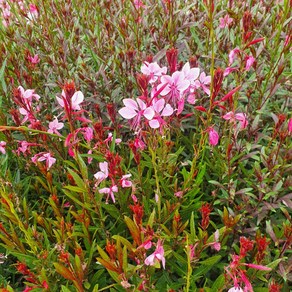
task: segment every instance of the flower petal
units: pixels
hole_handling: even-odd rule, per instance
[[[144,117],[148,119],[149,120],[150,120],[154,117],[155,113],[153,109],[149,107],[145,109],[143,113]]]
[[[124,107],[122,108],[118,111],[121,116],[126,119],[130,119],[134,118],[137,114],[137,112],[133,109],[128,107]]]

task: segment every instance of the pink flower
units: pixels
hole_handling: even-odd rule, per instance
[[[30,62],[35,65],[36,64],[40,62],[40,59],[37,53],[34,57],[33,57],[29,55],[28,58],[29,62]]]
[[[206,76],[206,73],[204,72],[203,71],[200,75],[199,80],[196,80],[194,84],[195,87],[197,88],[201,87],[206,94],[210,95],[210,90],[208,85],[211,83],[211,76]]]
[[[131,177],[131,174],[126,174],[128,175],[123,175],[121,181],[121,185],[124,189],[126,187],[130,187],[132,186],[132,182],[129,180],[127,179]]]
[[[247,71],[249,71],[253,64],[254,64],[255,60],[256,59],[252,56],[247,56],[246,60],[246,64],[245,69]]]
[[[243,291],[239,286],[237,287],[233,287],[228,290],[228,292],[243,292]]]
[[[0,151],[2,154],[6,154],[6,150],[5,148],[6,146],[6,142],[4,141],[0,141]]]
[[[163,117],[171,116],[173,113],[173,109],[170,104],[166,104],[165,106],[165,101],[163,98],[156,101],[153,101],[152,107],[156,113],[153,119],[149,121],[149,126],[154,129],[158,128],[164,125],[165,123],[165,121],[163,119]]]
[[[236,115],[234,116],[236,120],[240,121],[241,127],[241,129],[243,129],[247,127],[248,123],[246,116],[246,114],[244,113],[236,113],[238,114],[234,114]]]
[[[219,136],[217,132],[217,131],[212,128],[209,128],[209,144],[213,146],[217,145],[219,140]]]
[[[149,83],[153,83],[157,81],[158,78],[167,72],[167,68],[166,67],[162,67],[162,68],[156,63],[158,62],[149,63],[145,61],[143,65],[141,67],[141,72],[145,75],[149,77]]]
[[[228,13],[227,16],[226,14],[223,18],[219,18],[220,24],[219,23],[219,28],[224,28],[229,26],[233,21],[233,19],[229,17]]]
[[[163,90],[160,93],[161,96],[164,96],[169,95],[169,99],[171,99],[174,105],[175,104],[176,104],[177,99],[182,96],[182,95],[186,89],[190,86],[190,81],[185,78],[185,74],[183,72],[175,71],[171,76],[167,75],[163,75],[161,78],[161,84],[158,85],[158,90],[159,90],[164,86]]]
[[[93,129],[89,127],[83,127],[85,128],[81,128],[81,131],[83,135],[85,140],[88,142],[90,142],[93,138]]]
[[[106,143],[114,141],[113,140],[113,135],[110,131],[108,134],[108,137],[103,141]],[[117,145],[121,143],[123,141],[119,138],[117,138],[116,137],[115,142]]]
[[[144,8],[145,7],[144,3],[140,0],[134,0],[134,5],[137,10],[140,8]]]
[[[143,151],[146,147],[146,145],[143,141],[143,140],[138,137],[137,136],[134,140],[134,144],[135,148]]]
[[[136,101],[132,99],[124,99],[123,102],[125,106],[118,111],[121,116],[126,119],[134,119],[132,123],[133,128],[137,128],[140,124],[143,115],[146,119],[151,120],[154,116],[154,111],[151,107],[147,107],[146,105],[141,99],[137,98],[137,101]]]
[[[49,127],[48,131],[49,133],[53,133],[58,135],[62,135],[57,131],[63,128],[64,126],[64,124],[63,123],[59,123],[58,119],[56,118],[51,122],[49,123]]]
[[[74,93],[70,101],[71,102],[71,106],[72,110],[81,110],[80,105],[83,101],[84,100],[84,96],[82,92],[80,91],[78,91]],[[66,100],[65,93],[66,92],[62,91],[62,98],[56,97],[57,100],[60,106],[64,108],[65,107],[64,100],[67,102]]]
[[[29,4],[29,8],[28,17],[30,20],[33,20],[33,18],[38,18],[39,15],[38,10],[36,6],[36,5],[33,4]]]
[[[40,98],[41,97],[37,94],[35,94],[35,90],[31,89],[23,90],[25,89],[21,86],[19,86],[18,89],[20,91],[21,97],[25,100],[27,104],[30,104],[32,102],[33,98],[38,101]]]
[[[189,80],[191,86],[193,85],[195,80],[198,79],[198,78],[200,74],[200,69],[198,68],[190,68],[190,65],[188,61],[183,67],[182,70],[183,74],[184,72],[185,78],[185,79]]]
[[[114,203],[115,203],[115,198],[114,193],[118,192],[118,187],[115,185],[114,185],[109,188],[103,188],[99,190],[99,193],[102,194],[108,194],[107,199],[106,197],[106,202],[108,202],[109,195]]]
[[[51,167],[56,161],[56,159],[54,157],[53,158],[49,152],[47,153],[42,152],[37,154],[33,157],[32,156],[32,161],[35,163],[37,163],[37,161],[42,162],[40,161],[45,161],[46,163],[46,168],[48,171]]]
[[[188,95],[187,100],[188,103],[193,105],[194,104],[196,103],[196,95],[193,93],[192,93]]]
[[[240,50],[238,48],[234,48],[236,49],[231,50],[229,54],[229,65],[230,67],[233,63],[236,56],[236,55],[240,53]]]
[[[236,68],[228,67],[224,70],[224,72],[223,76],[226,77],[227,76],[232,72],[238,70],[238,68],[234,67]]]
[[[99,165],[100,171],[95,174],[94,173],[94,177],[98,180],[98,184],[99,183],[107,178],[109,174],[108,171],[108,162],[104,161],[106,162],[100,162]]]
[[[30,153],[30,149],[28,149],[32,146],[41,146],[40,144],[34,143],[30,143],[26,141],[20,141],[18,142],[20,145],[16,151],[17,155],[21,155],[19,154],[21,153],[25,154],[26,152]]]
[[[144,260],[145,265],[152,266],[156,264],[156,263],[161,261],[162,263],[163,268],[165,269],[165,264],[164,249],[161,243],[161,240],[158,240],[156,247],[156,250]]]
[[[234,114],[233,112],[229,112],[223,116],[223,119],[228,120],[231,122],[235,122],[237,120],[239,121],[241,125],[241,129],[243,129],[247,127],[248,123],[246,116],[246,114],[244,113],[240,113]]]

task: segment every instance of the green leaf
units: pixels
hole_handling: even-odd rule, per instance
[[[7,87],[5,81],[4,75],[7,61],[7,57],[4,61],[0,70],[0,80],[2,87],[3,90],[6,94],[7,92]]]
[[[72,291],[68,289],[68,288],[63,285],[61,287],[61,291],[64,292],[72,292]]]
[[[74,181],[78,187],[84,191],[86,191],[85,183],[84,182],[82,178],[74,171],[70,169],[68,169],[69,174],[73,177]]]
[[[216,255],[214,256],[209,258],[199,263],[202,265],[211,266],[212,266],[216,264],[221,258],[221,255]]]
[[[220,291],[220,289],[222,289],[225,283],[225,278],[223,274],[219,276],[215,281],[212,286],[211,292],[212,291]]]

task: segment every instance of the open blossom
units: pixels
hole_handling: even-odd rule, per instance
[[[29,19],[36,18],[38,17],[39,13],[38,14],[38,10],[36,6],[37,5],[31,4],[29,4],[29,11],[28,15]]]
[[[146,105],[141,99],[137,98],[137,101],[136,101],[132,99],[124,99],[123,102],[125,106],[118,111],[121,116],[126,119],[134,119],[132,123],[133,128],[138,128],[140,124],[141,120],[143,116],[147,119],[150,120],[154,117],[154,111],[151,107],[147,107]]]
[[[233,63],[235,59],[236,55],[240,53],[240,50],[238,48],[234,48],[236,49],[231,50],[228,57],[229,57],[229,65],[230,67]]]
[[[145,8],[146,7],[142,1],[140,0],[134,0],[134,4],[136,9],[138,10],[140,8]]]
[[[130,187],[132,186],[132,182],[129,180],[127,179],[131,177],[131,174],[126,174],[128,175],[123,175],[121,181],[121,185],[124,189],[126,187]]]
[[[72,110],[81,110],[80,105],[83,101],[84,100],[84,96],[82,92],[80,91],[76,91],[71,98],[69,106],[67,103],[66,106],[69,107],[67,106],[71,107]],[[67,99],[66,98],[65,92],[63,89],[61,96],[61,98],[57,97],[56,98],[60,106],[64,108],[65,106],[65,102],[68,103]]]
[[[2,154],[6,154],[6,150],[5,148],[6,146],[6,142],[4,141],[0,141],[0,151]]]
[[[103,188],[99,190],[99,193],[102,194],[106,194],[108,195],[106,199],[106,202],[108,202],[108,199],[110,196],[112,200],[115,204],[115,198],[114,193],[118,192],[118,187],[115,185],[114,185],[109,188]]]
[[[161,96],[167,96],[172,100],[173,104],[176,104],[177,100],[181,97],[184,92],[190,85],[190,81],[185,78],[185,74],[183,72],[175,71],[171,76],[167,75],[163,75],[161,78],[161,84],[158,85],[158,90],[159,90],[163,87],[164,87],[162,91],[160,93]]]
[[[153,119],[149,121],[149,126],[154,129],[158,128],[164,125],[165,124],[165,120],[164,122],[163,117],[171,116],[173,113],[173,109],[170,104],[166,104],[165,106],[165,101],[164,99],[160,99],[158,100],[153,102],[152,108],[154,109],[155,113],[155,115]]]
[[[103,141],[106,143],[114,141],[113,140],[113,135],[110,131],[108,134],[108,137]],[[121,143],[123,141],[119,138],[115,138],[115,142],[117,145]]]
[[[145,265],[152,266],[156,264],[156,262],[160,262],[161,260],[163,268],[165,269],[165,264],[164,249],[161,243],[161,240],[158,240],[156,247],[156,250],[144,260]]]
[[[239,121],[241,125],[241,129],[243,129],[247,127],[248,123],[246,116],[246,114],[244,113],[240,113],[234,114],[234,112],[229,112],[223,116],[223,119],[228,120],[231,122],[235,122],[237,120]]]
[[[200,75],[199,79],[195,81],[194,85],[196,89],[201,87],[206,94],[210,95],[210,92],[209,85],[211,82],[211,76],[206,76],[206,73],[204,72],[203,71]]]
[[[237,287],[233,287],[228,290],[228,292],[243,292],[243,291],[239,286]]]
[[[85,127],[81,128],[81,133],[83,134],[84,138],[87,142],[90,142],[93,138],[93,129],[89,127]]]
[[[31,160],[36,164],[37,164],[37,161],[42,162],[40,161],[45,161],[46,163],[46,167],[48,171],[51,167],[56,161],[57,160],[53,157],[52,157],[50,153],[40,152],[42,153],[39,153],[33,156]]]
[[[219,23],[219,28],[224,28],[229,26],[233,21],[233,19],[228,16],[230,15],[226,14],[223,18],[219,18],[220,24]]]
[[[40,59],[37,53],[36,55],[32,57],[32,56],[29,55],[28,58],[29,62],[33,64],[34,65],[40,62]]]
[[[160,67],[157,62],[149,63],[145,61],[143,65],[141,67],[141,72],[145,75],[149,77],[149,83],[153,83],[156,82],[159,77],[167,73],[167,68],[165,67]]]
[[[38,100],[40,99],[40,96],[37,94],[35,94],[35,90],[33,89],[29,89],[25,90],[22,86],[19,86],[18,89],[20,93],[22,98],[28,103],[30,104],[31,103],[33,99]]]
[[[56,118],[51,122],[49,123],[49,127],[48,132],[51,133],[59,135],[62,135],[57,131],[63,128],[64,126],[64,124],[63,123],[59,123],[58,119]]]
[[[94,173],[94,177],[99,181],[97,182],[100,182],[104,180],[108,177],[109,173],[108,172],[108,162],[100,162],[99,165],[100,171],[95,174]]]
[[[189,62],[188,62],[183,66],[182,71],[184,74],[186,79],[190,81],[190,90],[192,93],[192,85],[194,85],[195,80],[197,80],[200,74],[200,69],[198,68],[191,68]]]

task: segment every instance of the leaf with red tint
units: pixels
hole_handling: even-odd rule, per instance
[[[254,40],[247,44],[247,48],[248,47],[259,42],[263,41],[265,38],[261,37],[263,38],[259,38]]]

